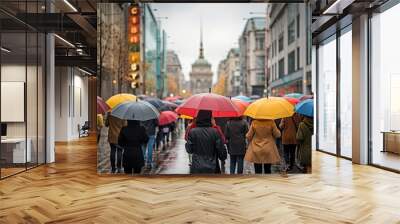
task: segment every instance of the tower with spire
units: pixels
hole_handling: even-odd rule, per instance
[[[200,48],[199,55],[199,59],[204,59],[204,55],[203,40],[203,33],[202,24],[201,22],[200,29]]]
[[[213,74],[211,68],[211,64],[206,60],[204,55],[203,36],[203,30],[202,21],[200,24],[200,42],[199,55],[196,61],[192,64],[192,68],[190,74],[190,76],[191,90],[193,94],[209,92],[209,91],[212,86],[212,80]]]

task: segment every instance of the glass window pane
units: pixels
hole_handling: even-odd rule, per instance
[[[38,112],[38,141],[37,145],[38,149],[38,158],[37,160],[38,164],[44,164],[46,155],[45,142],[45,58],[46,60],[45,44],[46,42],[45,35],[40,33],[38,39],[39,37],[38,48],[38,76],[37,81],[38,87],[38,106],[37,104]]]
[[[288,28],[288,45],[292,43],[295,39],[296,38],[295,35],[295,20],[293,20],[289,23]]]
[[[39,58],[38,57],[38,36],[36,32],[27,32],[27,50],[28,56],[27,67],[27,71],[26,90],[27,88],[26,100],[27,108],[26,106],[27,114],[27,137],[28,147],[31,153],[27,153],[30,157],[27,164],[28,168],[33,167],[37,165],[37,160],[38,156],[37,151],[38,147],[37,134],[38,130],[37,129],[38,125],[37,124],[38,121],[37,116],[38,116],[37,109],[37,100],[38,98],[37,93],[38,70],[38,66],[37,66]]]
[[[30,141],[26,141],[25,99],[27,66],[26,65],[27,52],[26,43],[26,32],[3,32],[1,35],[1,46],[3,50],[1,50],[1,121],[2,127],[1,154],[2,178],[25,170],[26,161],[30,162],[31,158]]]
[[[399,30],[392,28],[398,26],[397,24],[400,19],[400,3],[384,12],[373,16],[371,21],[372,29],[372,52],[371,56],[372,62],[371,92],[372,92],[371,100],[372,142],[372,163],[393,169],[400,170],[400,157],[398,153],[400,153],[400,102],[398,97],[400,94],[400,64],[398,58],[398,54],[400,51],[400,46],[398,43],[400,36]]]
[[[352,32],[350,31],[340,36],[340,88],[340,117],[341,125],[340,123],[341,130],[340,135],[341,133],[341,155],[347,157],[352,158]]]
[[[284,36],[282,32],[279,37],[279,52],[283,50],[284,44],[283,45],[284,41],[283,43],[284,39]]]
[[[318,50],[318,111],[318,149],[326,151],[332,153],[336,153],[336,84],[336,39],[320,46]]]
[[[289,74],[295,71],[295,51],[291,51],[293,52],[289,53],[288,58],[288,74]]]
[[[283,58],[279,60],[279,78],[282,78],[283,77],[285,73],[284,68],[284,63],[285,65],[284,60],[284,58]]]

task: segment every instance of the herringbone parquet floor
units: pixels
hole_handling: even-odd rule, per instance
[[[140,177],[114,176],[98,176],[96,172],[96,145],[94,139],[87,139],[83,141],[57,145],[57,163],[40,167],[22,174],[0,181],[0,223],[153,223],[375,223],[400,223],[400,175],[367,166],[353,165],[348,161],[317,152],[313,153],[313,175],[293,175],[286,178],[278,175],[267,176],[221,177]]]

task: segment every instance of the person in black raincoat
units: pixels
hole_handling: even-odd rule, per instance
[[[237,165],[237,174],[242,174],[243,172],[244,161],[244,157],[246,153],[246,135],[249,129],[247,122],[242,117],[238,117],[232,119],[228,121],[225,127],[225,135],[227,142],[228,148],[228,152],[230,156],[230,174],[235,174],[236,168]]]
[[[192,155],[192,164],[190,168],[190,174],[204,174],[221,173],[219,165],[218,159],[225,160],[227,156],[227,153],[225,149],[221,138],[217,130],[212,127],[211,119],[212,117],[212,112],[208,110],[200,110],[197,117],[196,122],[196,127],[190,130],[188,134],[187,142],[185,146],[188,153]]]
[[[142,150],[141,145],[147,143],[149,138],[144,127],[140,125],[139,121],[128,120],[128,125],[122,128],[119,135],[118,142],[119,146],[124,148],[123,160],[124,172],[127,174],[136,173],[140,173],[142,168],[144,165],[144,159]]]

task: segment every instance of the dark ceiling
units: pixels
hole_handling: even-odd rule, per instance
[[[56,66],[77,66],[88,70],[94,74],[96,70],[96,46],[97,48],[96,29],[97,23],[96,0],[68,0],[66,4],[64,0],[51,1],[50,5],[46,5],[44,0],[0,0],[0,25],[2,32],[3,46],[6,46],[5,40],[7,43],[7,47],[13,49],[9,56],[10,60],[22,54],[30,56],[36,47],[28,44],[26,52],[21,49],[25,47],[25,41],[17,37],[25,37],[25,35],[18,35],[18,33],[26,32],[29,41],[30,33],[42,33],[46,32],[55,33],[60,37],[66,40],[74,45],[74,47],[59,38],[55,38],[55,42]],[[72,4],[70,7],[67,3]]]

